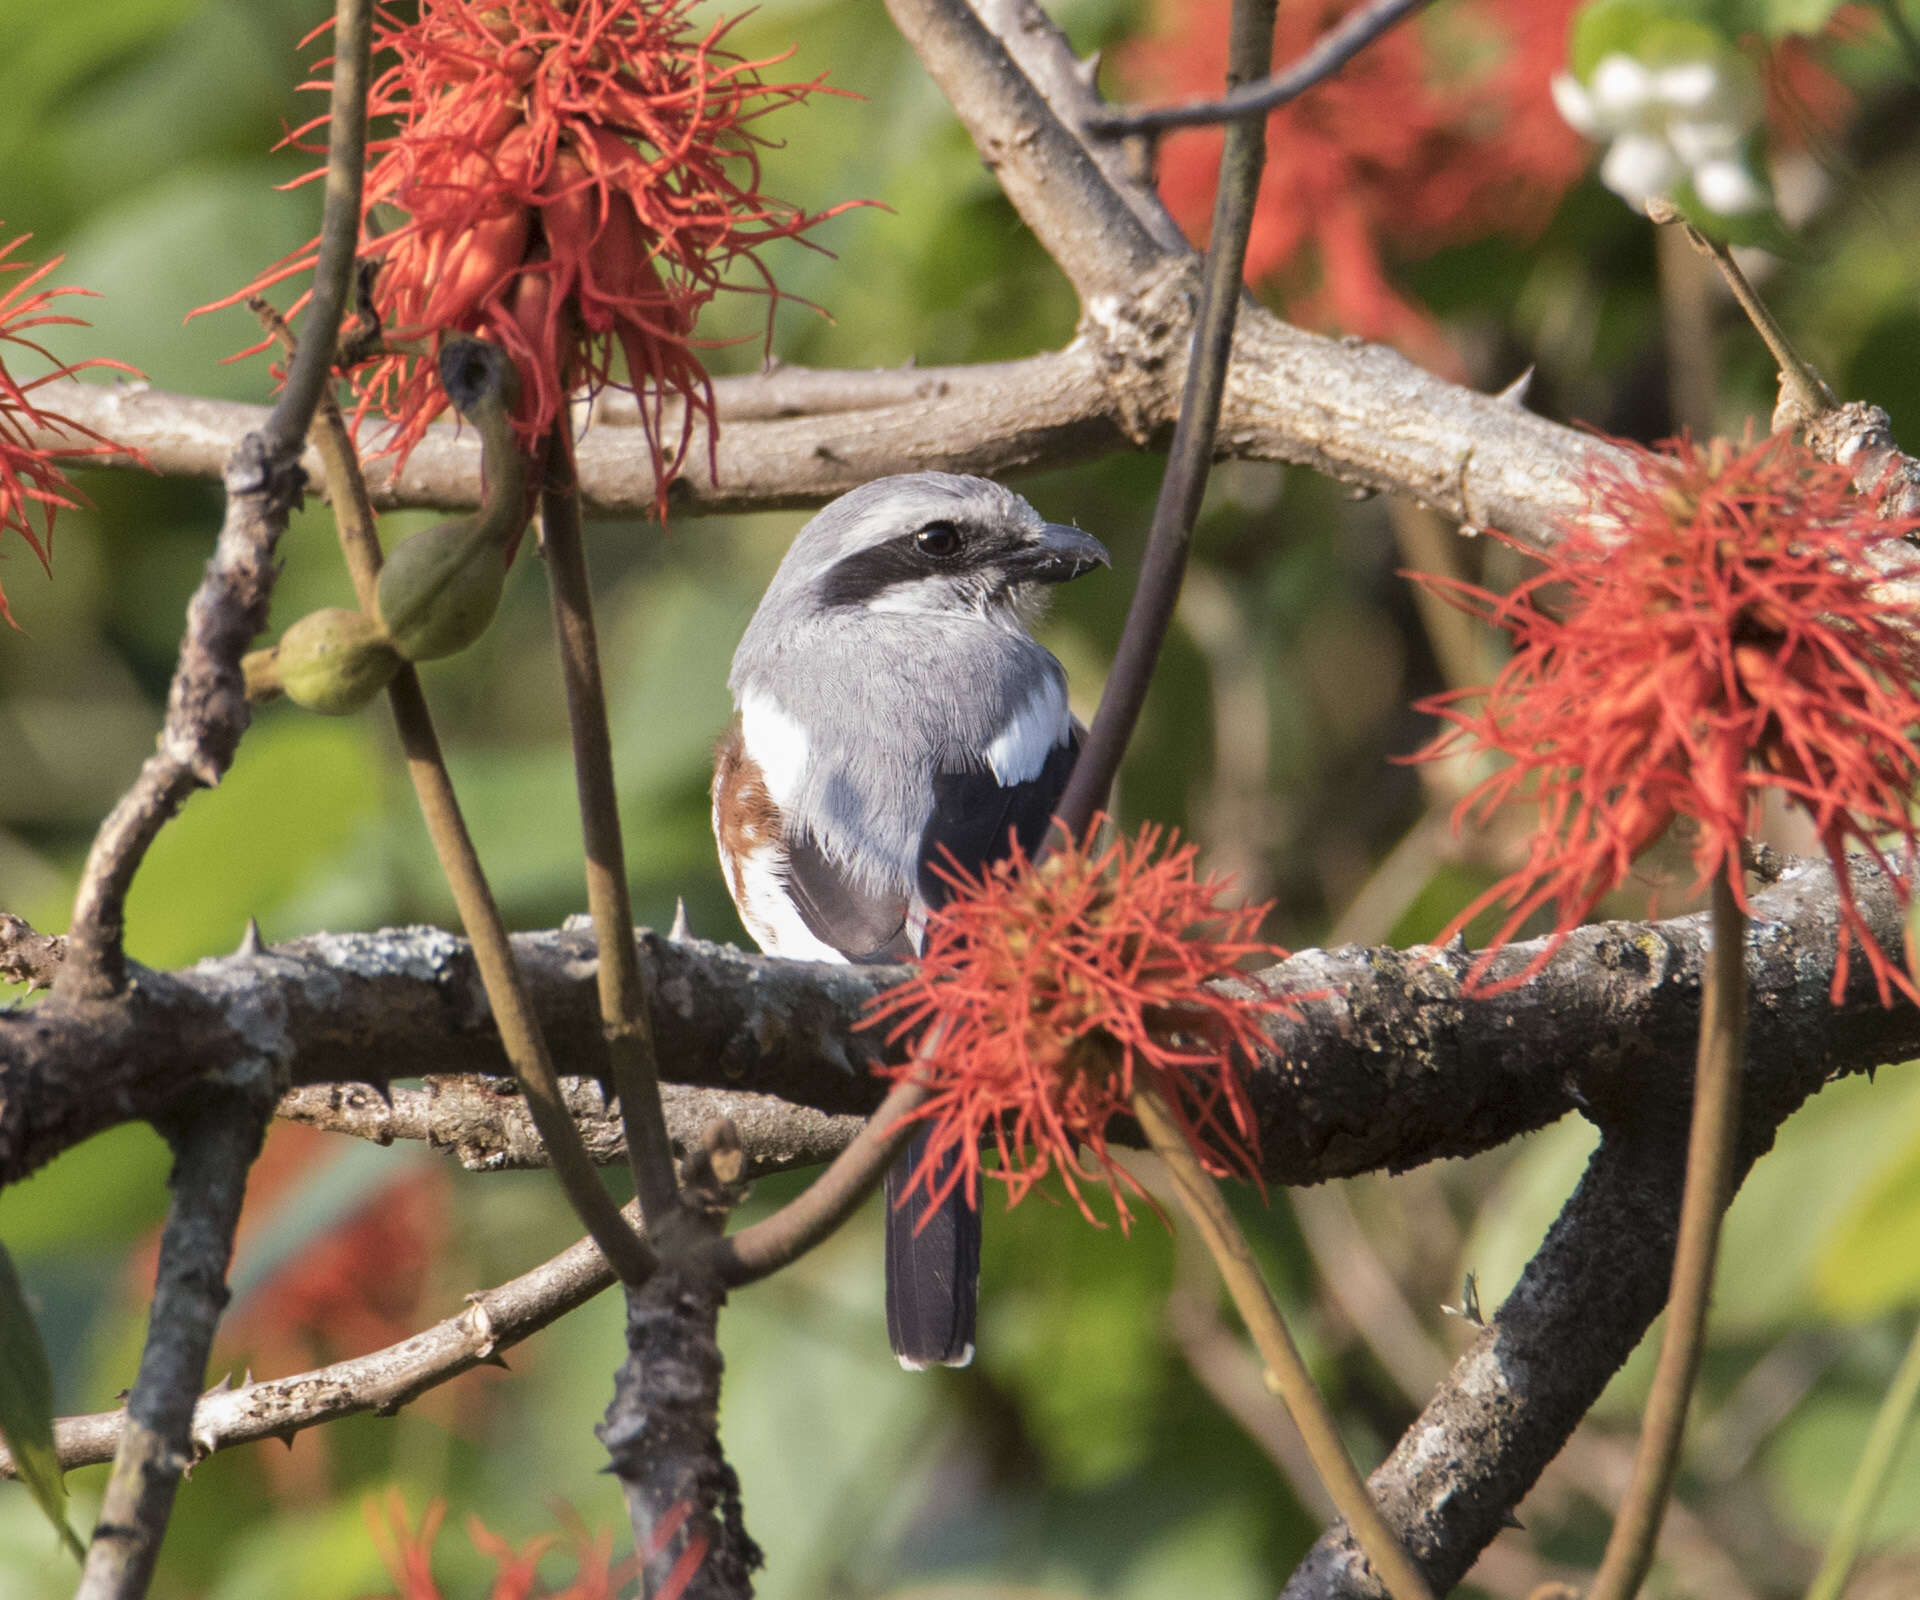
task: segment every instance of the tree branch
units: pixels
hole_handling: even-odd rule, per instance
[[[233,1387],[223,1384],[200,1397],[192,1412],[190,1460],[198,1460],[215,1451],[268,1438],[287,1439],[306,1428],[369,1410],[389,1416],[424,1392],[482,1364],[504,1365],[502,1353],[613,1285],[616,1276],[591,1238],[584,1238],[540,1266],[492,1290],[468,1296],[466,1309],[392,1346],[301,1374]],[[54,1439],[63,1469],[110,1460],[128,1423],[125,1409],[57,1420]],[[0,1478],[15,1475],[10,1456],[0,1446]],[[638,1223],[637,1211],[630,1205],[625,1212],[628,1223]]]
[[[850,387],[830,409],[796,415],[788,408],[796,374],[722,381],[715,387],[743,409],[719,437],[716,476],[701,452],[690,458],[674,488],[676,514],[814,506],[877,476],[929,468],[999,476],[1093,460],[1119,450],[1163,448],[1173,428],[1192,319],[1189,281],[1184,273],[1140,291],[1103,297],[1076,339],[1062,350],[1006,364],[921,369],[907,386],[894,374],[821,374],[820,388]],[[1460,522],[1540,544],[1550,538],[1554,519],[1579,509],[1574,483],[1589,455],[1610,455],[1614,446],[1522,410],[1516,402],[1446,383],[1384,347],[1349,345],[1292,328],[1257,306],[1244,306],[1215,446],[1222,458],[1297,463],[1359,488],[1408,495]],[[214,477],[231,444],[265,415],[257,408],[138,388],[63,381],[44,390],[48,405],[146,451],[156,469],[171,475]],[[368,462],[369,492],[377,507],[471,508],[477,501],[479,442],[436,424],[396,481],[386,460]],[[653,476],[623,426],[594,426],[578,442],[577,465],[588,515],[639,517],[654,506]]]
[[[173,1197],[162,1235],[146,1343],[115,1449],[114,1464],[88,1550],[76,1600],[137,1600],[148,1588],[182,1473],[190,1460],[190,1427],[216,1325],[229,1297],[225,1280],[248,1171],[259,1148],[266,1121],[266,1085],[258,1068],[238,1087],[205,1089],[174,1135]]]
[[[1579,1109],[1604,1127],[1655,1114],[1685,1120],[1686,1086],[1706,945],[1704,917],[1599,925],[1577,931],[1535,983],[1489,1000],[1464,995],[1465,949],[1305,951],[1257,978],[1272,991],[1326,995],[1268,1024],[1273,1047],[1249,1075],[1268,1179],[1296,1184],[1479,1152]],[[49,1003],[0,1016],[0,1184],[16,1181],[58,1153],[116,1123],[151,1114],[205,1076],[260,1057],[282,1063],[295,1085],[507,1071],[466,943],[436,929],[319,936],[204,962],[179,974],[145,973],[124,1003],[106,1008]],[[899,977],[898,970],[771,961],[720,946],[641,933],[662,1066],[677,1081],[768,1094],[834,1114],[870,1112],[885,1088],[866,1071],[882,1054],[877,1034],[851,1031],[868,999]],[[1905,1061],[1920,1053],[1920,1010],[1879,1007],[1870,972],[1859,962],[1842,1006],[1827,1003],[1839,919],[1833,880],[1824,866],[1800,863],[1755,896],[1756,931],[1747,948],[1754,1007],[1767,1021],[1754,1030],[1746,1118],[1770,1128],[1830,1076]],[[575,1064],[601,1060],[591,934],[569,930],[515,938],[516,955],[557,1060]],[[1857,863],[1855,890],[1878,938],[1902,937],[1901,911],[1878,872]],[[1527,962],[1539,946],[1523,942],[1498,959],[1495,976]]]
[[[1081,839],[1109,795],[1144,703],[1180,593],[1194,524],[1206,488],[1243,290],[1244,265],[1266,153],[1265,129],[1241,122],[1228,130],[1214,200],[1209,247],[1204,262],[1195,334],[1186,369],[1179,412],[1136,586],[1099,706],[1057,807],[1057,822],[1071,841]],[[1263,74],[1270,67],[1276,11],[1273,0],[1234,0],[1229,32],[1228,85]]]
[[[280,400],[258,428],[239,439],[222,471],[227,510],[212,560],[192,599],[159,747],[97,832],[79,883],[69,931],[70,948],[59,983],[75,995],[101,999],[119,993],[126,981],[123,935],[124,903],[133,878],[158,833],[195,789],[219,783],[251,718],[238,660],[265,625],[275,576],[274,551],[307,482],[299,462],[307,430],[331,370],[332,351],[357,245],[365,136],[370,0],[338,0],[326,194],[310,322],[317,349],[295,365]]]
[[[469,1171],[536,1170],[551,1164],[516,1083],[508,1077],[431,1076],[423,1087],[378,1087],[365,1083],[315,1083],[288,1090],[274,1110],[278,1118],[387,1145],[397,1140],[416,1140],[450,1152]],[[859,1115],[827,1113],[759,1093],[662,1085],[667,1130],[676,1158],[697,1147],[703,1130],[717,1118],[731,1120],[739,1134],[750,1177],[827,1163],[850,1143],[866,1123]],[[561,1093],[590,1157],[599,1165],[615,1165],[627,1159],[618,1105],[593,1078],[563,1077]]]
[[[1431,0],[1372,0],[1327,30],[1309,49],[1283,69],[1255,82],[1245,83],[1217,100],[1191,102],[1178,106],[1117,109],[1088,118],[1086,126],[1108,137],[1264,117],[1334,74],[1365,47]]]

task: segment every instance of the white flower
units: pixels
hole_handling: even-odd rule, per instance
[[[1634,206],[1643,208],[1648,200],[1666,195],[1683,174],[1684,169],[1669,145],[1654,135],[1642,133],[1624,133],[1615,139],[1601,165],[1601,178],[1606,185]]]
[[[1745,163],[1744,148],[1762,113],[1757,81],[1737,57],[1685,59],[1655,67],[1618,51],[1601,59],[1585,85],[1567,74],[1555,75],[1551,87],[1557,110],[1579,133],[1610,146],[1599,171],[1603,182],[1637,208],[1669,195],[1682,180],[1689,180],[1702,203],[1723,216],[1753,211],[1766,205],[1766,190]]]
[[[1729,216],[1752,212],[1763,208],[1767,202],[1766,194],[1742,161],[1731,158],[1707,162],[1693,169],[1692,178],[1694,188],[1702,203],[1718,214]]]

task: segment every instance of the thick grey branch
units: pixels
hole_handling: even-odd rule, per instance
[[[1466,951],[1309,950],[1260,976],[1275,992],[1327,994],[1272,1024],[1273,1049],[1250,1075],[1268,1177],[1289,1184],[1410,1165],[1489,1148],[1578,1108],[1606,1127],[1683,1107],[1705,937],[1701,918],[1600,925],[1578,931],[1538,981],[1491,1000],[1465,996]],[[154,1114],[205,1074],[262,1057],[281,1063],[295,1085],[506,1071],[465,942],[435,929],[351,936],[321,935],[167,974],[144,973],[117,1005],[48,1004],[0,1016],[0,1183],[13,1182],[86,1137],[122,1121]],[[882,1051],[877,1033],[851,1031],[866,1001],[898,972],[773,961],[705,943],[642,934],[665,1075],[714,1089],[752,1090],[832,1113],[865,1113],[884,1089],[867,1073]],[[1829,1075],[1903,1061],[1920,1051],[1920,1011],[1881,1008],[1861,961],[1841,1007],[1827,1005],[1837,926],[1835,886],[1825,868],[1802,864],[1756,896],[1748,965],[1757,1015],[1748,1099],[1756,1116],[1776,1120]],[[600,1060],[591,935],[571,929],[515,939],[542,1024],[561,1063]],[[1878,937],[1899,949],[1901,913],[1884,881],[1863,867],[1856,888]],[[1517,945],[1495,970],[1526,961],[1536,946]]]
[[[828,410],[796,415],[788,410],[792,373],[776,373],[764,405],[750,394],[758,379],[735,380],[742,414],[721,431],[716,478],[698,451],[675,484],[676,505],[686,512],[813,506],[873,477],[928,467],[1000,475],[1094,459],[1119,449],[1163,447],[1173,427],[1192,311],[1184,270],[1095,306],[1079,338],[1060,351],[1009,364],[920,370],[909,385],[891,373],[871,377],[874,403],[850,408],[844,401],[867,392],[869,374],[845,375],[852,389],[827,398]],[[1243,309],[1216,447],[1222,458],[1295,462],[1362,488],[1410,495],[1461,522],[1544,543],[1556,518],[1578,509],[1575,481],[1586,458],[1614,447],[1522,410],[1517,404],[1444,382],[1383,347],[1345,344],[1294,329],[1256,306]],[[237,438],[264,419],[264,409],[137,388],[66,381],[45,391],[48,405],[146,451],[158,471],[212,478]],[[383,459],[369,462],[369,490],[377,506],[472,507],[478,480],[479,442],[444,425],[432,428],[397,481]],[[624,426],[590,427],[579,443],[578,468],[589,514],[641,516],[654,504],[652,479]],[[840,374],[817,388],[840,390]]]

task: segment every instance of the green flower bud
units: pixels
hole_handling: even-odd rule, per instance
[[[249,700],[267,701],[282,693],[305,708],[327,715],[342,715],[360,709],[390,682],[401,663],[377,621],[358,611],[327,607],[302,618],[288,628],[276,647],[249,653],[242,662]]]

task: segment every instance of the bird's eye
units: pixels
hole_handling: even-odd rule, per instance
[[[921,528],[914,535],[916,547],[922,554],[937,560],[950,558],[959,552],[962,542],[960,532],[954,524],[937,520]]]

